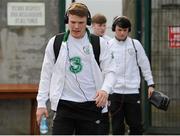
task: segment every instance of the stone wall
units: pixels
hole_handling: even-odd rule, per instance
[[[22,84],[26,83],[31,84],[38,84],[40,76],[41,67],[46,46],[47,43],[50,38],[57,33],[59,29],[58,5],[58,0],[36,0],[35,2],[41,2],[45,4],[45,25],[41,26],[11,26],[7,24],[7,2],[34,2],[33,0],[25,0],[27,1],[19,0],[1,0],[0,3],[0,84],[10,83],[17,84]],[[29,134],[30,126],[29,127],[30,115],[30,102],[27,100],[0,100],[0,134]]]

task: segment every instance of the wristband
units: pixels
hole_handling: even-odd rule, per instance
[[[147,87],[151,87],[155,88],[155,84],[152,84]]]

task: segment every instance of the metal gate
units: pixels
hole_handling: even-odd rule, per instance
[[[150,56],[152,69],[154,78],[156,85],[156,89],[166,94],[170,97],[171,101],[169,107],[167,111],[162,111],[157,109],[151,106],[146,100],[143,108],[145,129],[145,133],[150,134],[180,134],[180,102],[180,0],[143,0],[144,10],[144,33],[144,41],[145,49],[149,56]]]

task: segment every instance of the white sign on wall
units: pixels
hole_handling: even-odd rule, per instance
[[[45,4],[43,3],[22,2],[8,2],[7,7],[7,24],[11,26],[21,26],[19,25],[26,26],[41,26],[45,25]]]

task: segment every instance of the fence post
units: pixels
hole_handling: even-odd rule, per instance
[[[144,45],[145,51],[151,63],[151,0],[144,0]],[[148,129],[151,124],[151,112],[150,105],[147,99],[147,94],[148,96],[147,91],[148,93],[147,89],[148,89],[146,85],[144,87],[143,96],[145,97],[144,100],[144,106],[143,108],[144,112],[143,110],[144,116],[144,126],[145,130]]]
[[[64,32],[65,30],[64,18],[65,12],[66,8],[65,10],[66,0],[59,0],[59,7],[58,5],[59,9],[59,32]]]

